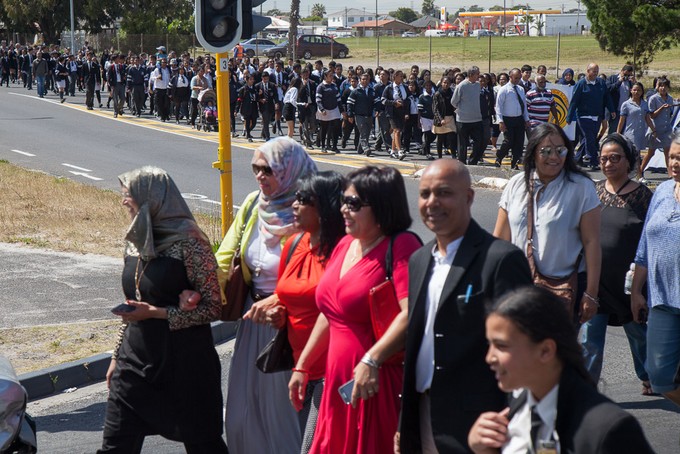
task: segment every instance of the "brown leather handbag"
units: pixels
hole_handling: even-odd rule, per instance
[[[241,257],[242,241],[245,228],[257,203],[259,195],[251,202],[249,207],[240,233],[239,244],[235,252],[231,268],[230,276],[225,286],[224,291],[226,302],[222,307],[220,320],[225,321],[235,321],[241,318],[243,314],[246,300],[250,290],[250,286],[246,283],[242,268]]]
[[[532,179],[530,183],[529,200],[527,206],[527,238],[526,255],[533,278],[534,285],[549,290],[562,300],[569,314],[574,317],[575,313],[576,295],[578,283],[578,271],[582,255],[583,254],[579,254],[573,272],[568,276],[564,278],[554,278],[541,274],[536,265],[533,253],[534,213],[534,185]],[[543,190],[542,188],[539,193]]]

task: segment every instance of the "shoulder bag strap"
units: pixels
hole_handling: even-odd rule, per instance
[[[390,240],[386,254],[386,265],[385,269],[386,275],[386,280],[392,280],[393,270],[393,245],[395,241],[398,236],[404,233],[413,235],[422,246],[423,243],[421,239],[416,233],[406,230],[408,231],[399,232],[391,236]]]
[[[245,229],[252,214],[253,210],[257,203],[259,198],[259,192],[250,204],[247,210],[243,225],[241,229],[239,240],[238,247],[235,254],[235,257],[241,255],[241,251],[242,241]]]
[[[287,266],[293,254],[301,240],[304,234],[304,232],[302,232],[297,235],[294,240],[289,249],[286,257],[285,264]]]

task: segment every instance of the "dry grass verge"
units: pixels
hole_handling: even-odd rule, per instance
[[[0,160],[0,192],[2,199],[0,206],[0,242],[11,243],[21,243],[31,246],[66,252],[101,254],[121,258],[124,245],[123,237],[130,221],[128,215],[121,205],[120,193],[103,190],[67,179],[24,169]],[[60,364],[107,351],[113,348],[118,320],[0,330],[0,352],[11,360],[18,374]],[[220,240],[220,220],[211,216],[196,214],[197,222],[214,243]]]

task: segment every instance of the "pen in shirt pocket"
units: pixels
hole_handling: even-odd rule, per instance
[[[464,304],[468,304],[468,303],[472,294],[473,287],[470,283],[467,287],[465,298],[464,302],[466,303]]]

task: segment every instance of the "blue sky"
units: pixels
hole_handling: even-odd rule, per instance
[[[422,7],[422,0],[378,0],[378,10],[380,14],[395,10],[401,7],[411,7],[419,13]],[[495,5],[503,5],[502,0],[483,0],[459,2],[448,0],[446,1],[435,1],[436,6],[446,6],[448,10],[454,11],[461,7],[468,7],[475,4],[486,9]],[[565,10],[577,8],[578,2],[574,0],[570,1],[538,0],[528,2],[532,8],[537,9],[561,9],[563,5]],[[345,5],[340,2],[332,2],[321,0],[301,0],[301,5],[300,12],[302,16],[307,16],[309,10],[313,4],[318,3],[325,4],[327,13],[334,13],[345,9]],[[288,11],[290,6],[290,0],[268,0],[262,5],[263,11],[276,8],[284,11]],[[361,9],[366,8],[367,12],[371,12],[375,11],[376,5],[376,0],[355,0],[351,2],[351,7]],[[509,8],[515,4],[523,4],[528,3],[525,1],[516,1],[506,0],[506,5]]]

